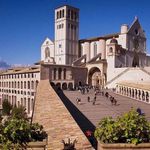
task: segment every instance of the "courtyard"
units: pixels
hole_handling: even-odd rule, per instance
[[[94,95],[94,91],[92,88],[89,92],[89,93],[82,94],[78,91],[64,91],[64,93],[68,98],[74,105],[74,106],[78,108],[80,112],[82,112],[95,127],[102,118],[110,116],[115,117],[119,116],[124,113],[129,111],[132,108],[136,108],[134,109],[140,108],[144,113],[147,119],[150,121],[150,108],[149,110],[150,105],[143,102],[139,101],[126,97],[124,97],[113,92],[109,90],[108,91],[109,94],[114,97],[117,101],[117,105],[112,105],[109,99],[104,96],[100,95],[102,94],[97,94],[97,97],[95,105],[93,105]],[[81,104],[77,104],[76,99],[76,98],[80,98],[81,100]],[[87,98],[89,95],[90,99],[91,102],[89,102],[88,103]]]

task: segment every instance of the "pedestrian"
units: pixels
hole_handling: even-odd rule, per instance
[[[81,104],[81,99],[79,98],[76,99],[77,104]]]

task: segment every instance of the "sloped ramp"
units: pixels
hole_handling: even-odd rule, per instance
[[[59,150],[63,149],[62,139],[71,138],[72,140],[76,139],[77,141],[75,148],[78,150],[91,150],[92,148],[91,144],[90,143],[75,121],[60,99],[51,86],[49,82],[49,80],[41,80],[39,84],[38,84],[36,97],[35,101],[35,105],[33,117],[33,122],[37,122],[42,125],[44,126],[44,128],[48,134],[48,150]]]

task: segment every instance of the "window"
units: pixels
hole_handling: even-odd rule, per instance
[[[21,89],[23,89],[23,82],[21,80]]]
[[[28,89],[30,89],[30,81],[28,81]]]
[[[62,17],[64,17],[64,8],[62,11]]]
[[[60,9],[60,18],[62,18],[62,11]]]
[[[24,81],[24,89],[26,89],[26,81]]]
[[[20,88],[20,84],[18,80],[18,88]]]
[[[34,89],[34,81],[32,81],[31,84],[31,89]]]
[[[57,20],[59,17],[59,12],[57,12]]]
[[[32,76],[33,79],[34,75],[33,72],[31,76]]]
[[[61,46],[63,45],[59,44],[59,48],[63,47]]]
[[[113,53],[113,48],[111,46],[109,49],[109,53]]]
[[[45,50],[45,58],[50,57],[50,51],[49,47],[46,47]]]

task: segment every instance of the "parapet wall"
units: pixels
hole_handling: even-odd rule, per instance
[[[54,90],[51,86],[49,82],[49,80],[41,80],[37,88],[37,90],[35,102],[35,107],[33,117],[33,122],[37,122],[42,125],[43,125],[48,134],[48,149],[51,150],[59,150],[63,149],[63,145],[62,140],[65,139],[70,138],[73,140],[77,140],[75,147],[78,150],[91,150],[92,147],[90,143],[75,121],[71,115],[58,96]]]

